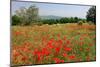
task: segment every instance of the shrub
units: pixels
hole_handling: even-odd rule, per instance
[[[38,22],[37,24],[38,26],[42,26],[44,24],[42,22]]]
[[[13,15],[15,16],[12,16],[12,25],[20,25],[21,23],[20,19],[17,15]]]
[[[78,24],[79,25],[83,25],[83,21],[79,21]]]
[[[82,20],[83,23],[87,23],[87,21],[86,20]]]
[[[88,24],[91,25],[94,23],[90,21],[89,20]]]

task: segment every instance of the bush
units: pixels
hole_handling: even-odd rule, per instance
[[[42,22],[38,22],[37,24],[38,26],[42,26],[44,24]]]
[[[86,20],[82,20],[83,24],[84,23],[88,22]]]
[[[21,20],[18,16],[14,15],[13,17],[12,15],[12,25],[20,25],[21,23],[21,21],[19,20]]]
[[[83,21],[79,21],[78,24],[79,25],[83,25]]]
[[[91,25],[94,23],[90,21],[89,20],[88,24]]]

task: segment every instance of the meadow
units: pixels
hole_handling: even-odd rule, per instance
[[[84,23],[83,25],[77,25],[77,23],[69,23],[65,24],[57,24],[49,25],[45,24],[41,26],[34,25],[32,26],[12,26],[11,29],[11,47],[11,61],[12,65],[19,65],[36,64],[43,64],[60,63],[74,62],[89,61],[95,61],[96,59],[96,26],[93,24]]]

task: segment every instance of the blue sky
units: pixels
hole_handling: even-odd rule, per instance
[[[19,8],[24,7],[28,8],[29,6],[34,4],[35,6],[39,8],[39,15],[42,16],[52,15],[66,17],[75,17],[76,16],[80,18],[85,18],[86,17],[86,13],[91,6],[87,6],[73,5],[69,5],[65,4],[67,5],[61,4],[55,4],[47,3],[43,3],[29,2],[24,2],[16,1],[12,1],[12,5],[11,10],[12,8],[12,14],[14,14],[16,10],[21,9]]]

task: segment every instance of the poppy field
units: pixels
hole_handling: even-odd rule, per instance
[[[69,23],[65,24],[57,24],[49,25],[45,24],[41,26],[33,25],[35,26],[12,26],[11,29],[11,62],[12,65],[20,65],[39,64],[43,64],[60,63],[76,62],[91,61],[95,61],[96,59],[96,27],[93,23],[93,25],[87,24],[89,23],[85,23],[82,25],[77,25],[77,23]]]

